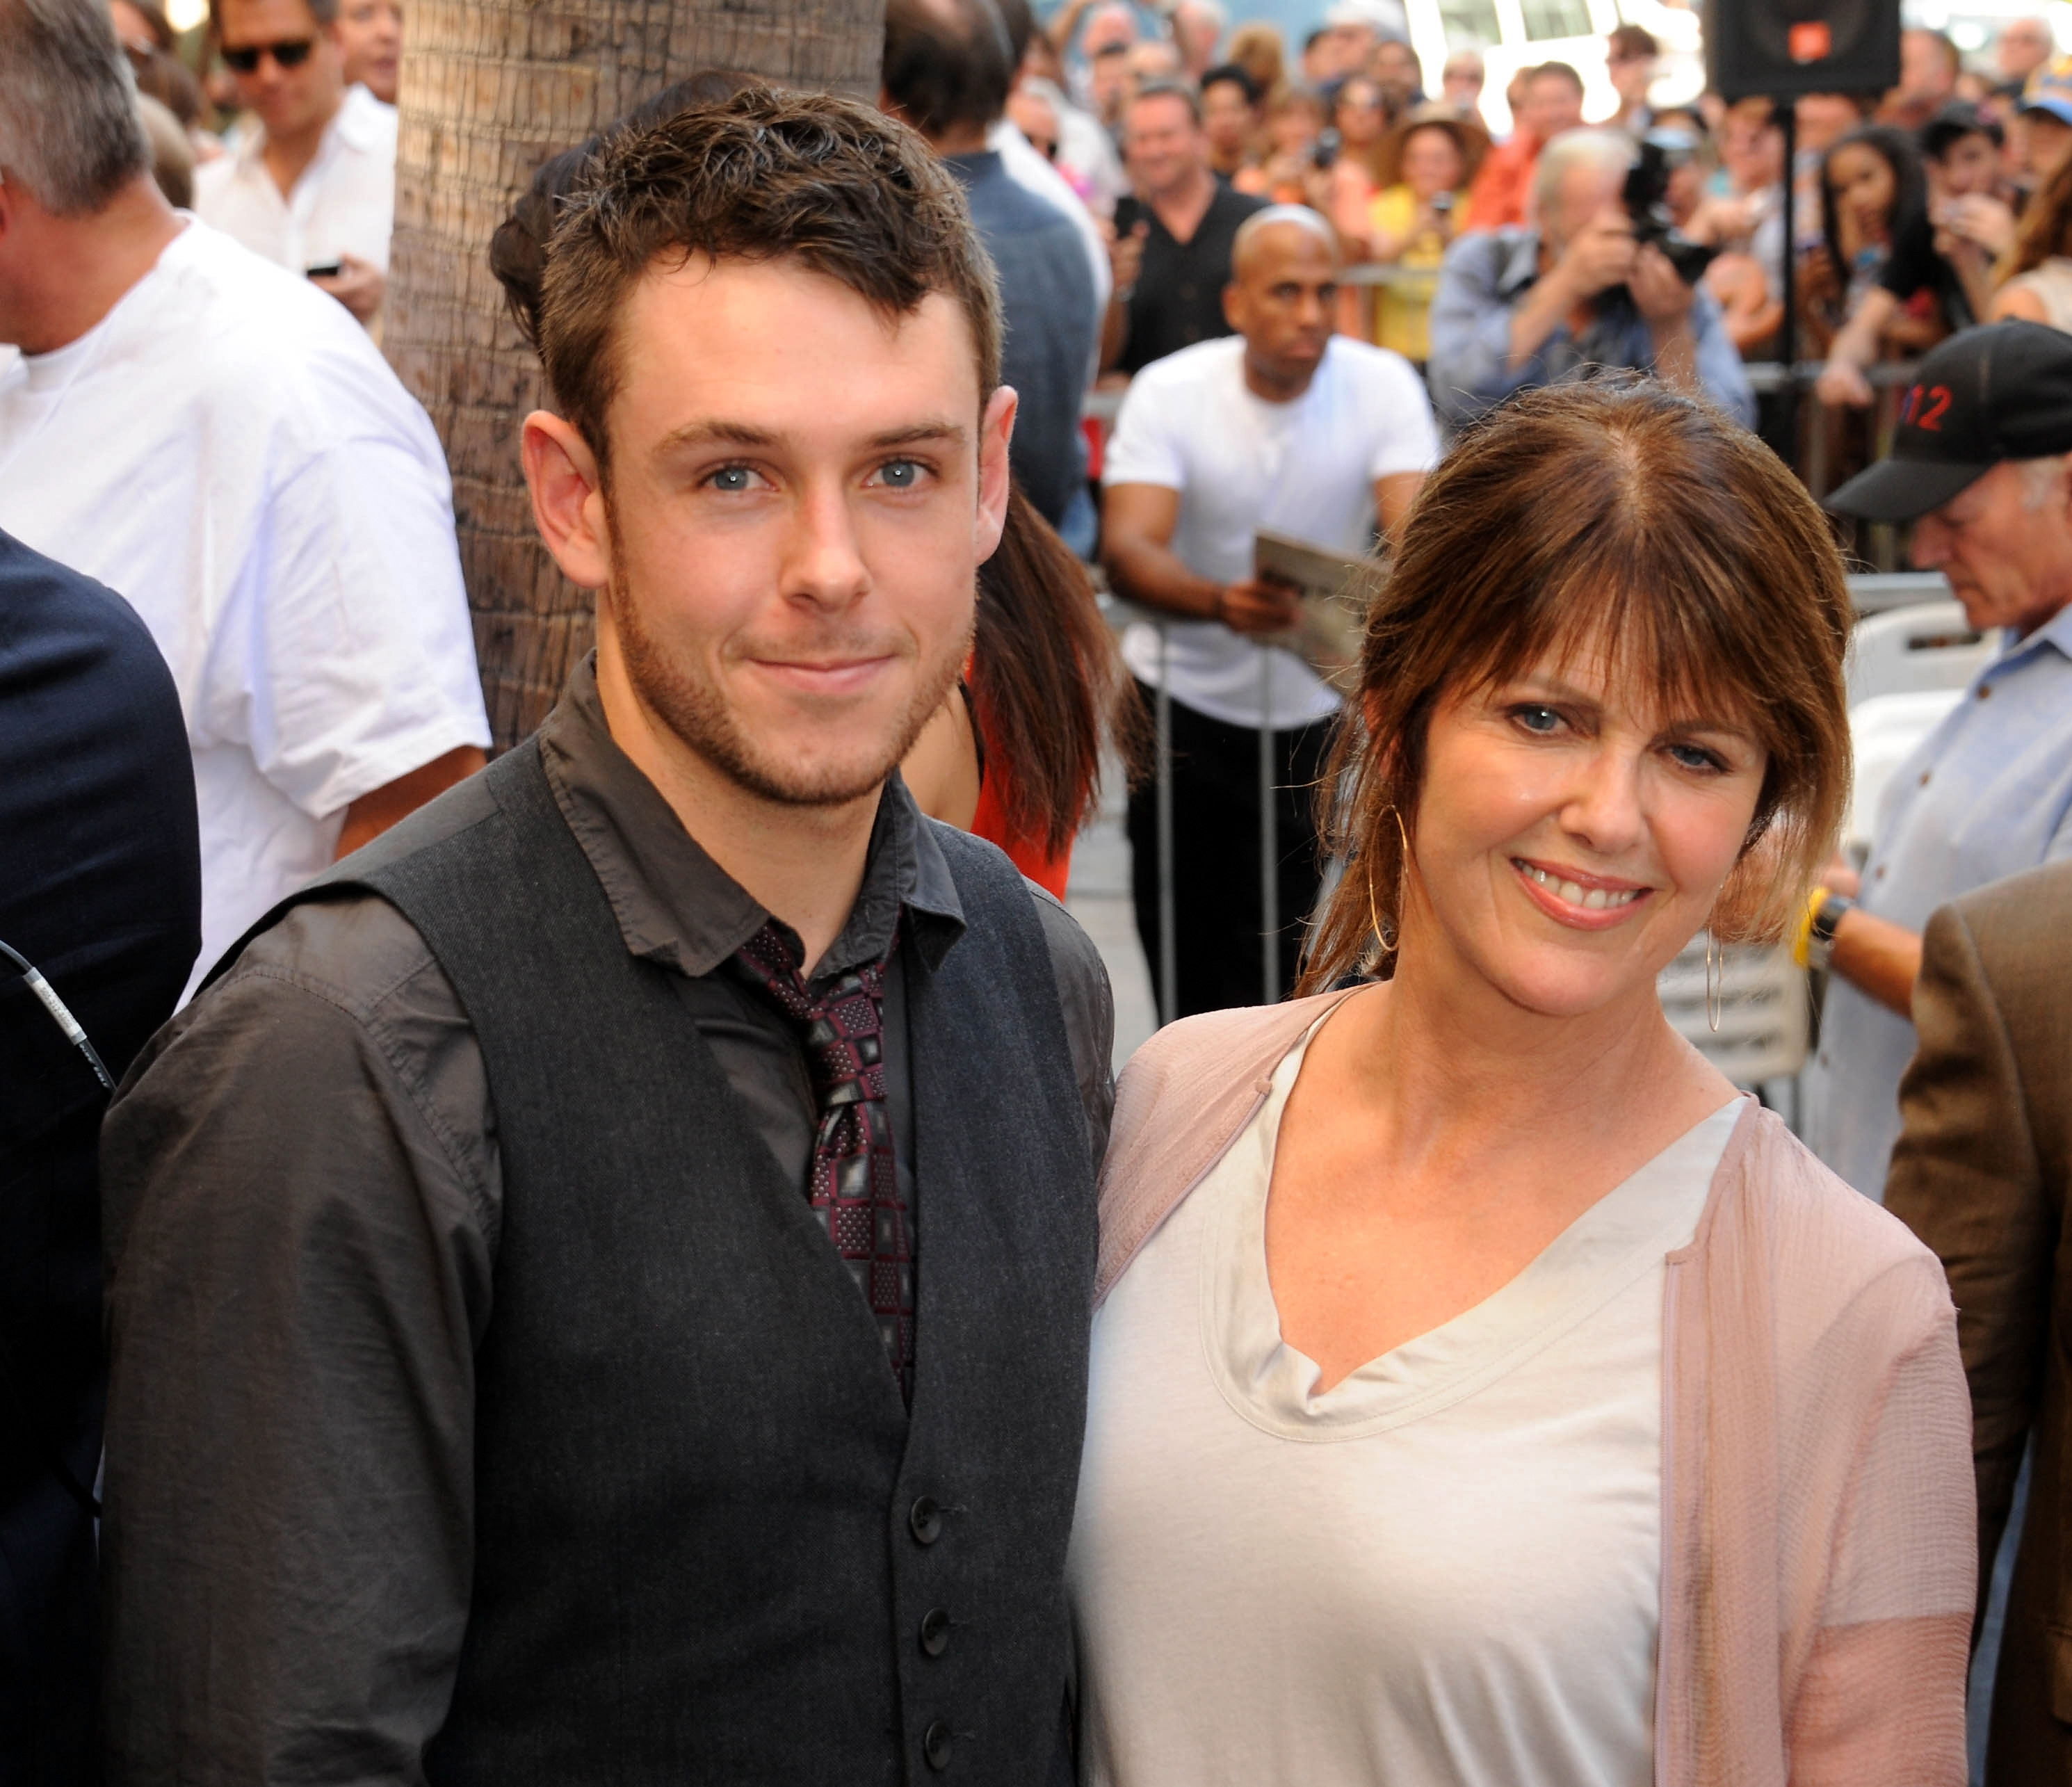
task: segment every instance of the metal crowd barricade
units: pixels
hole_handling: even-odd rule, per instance
[[[1168,693],[1171,615],[1106,593],[1101,599],[1112,627],[1141,623],[1154,629],[1158,642],[1158,675],[1153,697],[1155,822],[1159,948],[1157,962],[1153,965],[1154,989],[1160,1025],[1172,1021],[1178,1008],[1171,701]],[[1279,767],[1272,711],[1271,657],[1261,651],[1260,681],[1261,724],[1258,729],[1258,864],[1262,917],[1263,963],[1261,1001],[1271,1004],[1281,995],[1279,972],[1279,848],[1275,796],[1279,791]]]
[[[1661,977],[1664,1006],[1677,1029],[1740,1084],[1778,1081],[1796,1074],[1806,1059],[1811,997],[1805,971],[1790,962],[1788,951],[1770,945],[1727,945],[1717,951],[1708,1013],[1704,936],[1701,934]],[[1158,959],[1153,969],[1160,1024],[1171,1021],[1177,1010],[1177,941],[1171,701],[1168,693],[1171,616],[1108,594],[1101,599],[1113,627],[1140,622],[1153,628],[1158,640],[1158,677],[1153,700]],[[1281,791],[1270,696],[1270,658],[1262,651],[1258,759],[1260,805],[1258,837],[1263,952],[1262,1002],[1279,1000],[1279,852],[1275,796]],[[1859,617],[1949,596],[1948,585],[1939,573],[1872,573],[1848,579],[1852,603]]]

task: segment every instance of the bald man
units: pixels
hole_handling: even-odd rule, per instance
[[[1281,205],[1255,213],[1237,229],[1223,311],[1234,335],[1186,347],[1140,371],[1126,396],[1104,462],[1104,562],[1116,590],[1170,618],[1127,630],[1123,652],[1149,698],[1162,682],[1171,704],[1177,1011],[1170,1017],[1261,1000],[1268,963],[1262,935],[1259,730],[1273,733],[1278,865],[1275,983],[1284,993],[1292,983],[1297,940],[1318,888],[1310,798],[1338,697],[1294,652],[1268,642],[1297,618],[1293,594],[1253,575],[1255,536],[1262,528],[1293,536],[1330,553],[1358,557],[1402,519],[1439,450],[1423,381],[1398,355],[1332,333],[1339,269],[1334,234],[1316,212]],[[1137,926],[1150,961],[1160,960],[1156,787],[1134,795],[1129,809]]]

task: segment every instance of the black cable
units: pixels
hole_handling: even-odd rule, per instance
[[[73,1045],[83,1054],[103,1088],[113,1093],[115,1083],[80,1025],[35,965],[3,940],[0,939],[0,956],[3,956],[19,971],[28,986]]]

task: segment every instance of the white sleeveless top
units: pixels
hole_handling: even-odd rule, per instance
[[[1096,1318],[1089,1425],[1069,1567],[1079,1644],[1083,1781],[1132,1787],[1642,1787],[1653,1780],[1653,1703],[1661,1559],[1661,1410],[1665,1255],[1690,1242],[1741,1101],[1702,1122],[1585,1213],[1514,1280],[1482,1303],[1314,1395],[1317,1366],[1282,1341],[1267,1272],[1264,1222],[1277,1129],[1308,1037],[1282,1059],[1260,1114],[1137,1257]]]

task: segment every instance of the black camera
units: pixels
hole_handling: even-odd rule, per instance
[[[1636,244],[1655,247],[1669,261],[1684,283],[1695,286],[1720,251],[1716,246],[1697,243],[1685,236],[1675,224],[1667,204],[1667,187],[1671,172],[1689,158],[1688,140],[1665,133],[1642,139],[1638,159],[1628,171],[1623,190],[1623,203],[1632,221]]]

